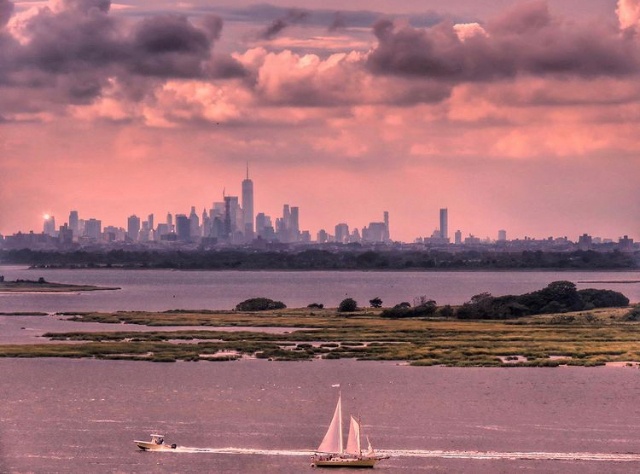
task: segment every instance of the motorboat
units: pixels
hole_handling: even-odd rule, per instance
[[[163,435],[159,434],[150,434],[151,440],[147,441],[134,440],[134,442],[141,450],[146,451],[162,451],[173,450],[177,448],[176,444],[169,445],[165,443]]]

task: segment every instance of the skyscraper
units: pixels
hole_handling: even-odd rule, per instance
[[[55,216],[50,215],[47,214],[44,216],[43,233],[53,237],[56,236]]]
[[[195,238],[200,236],[200,220],[195,210],[195,206],[191,206],[191,211],[189,216],[190,226],[190,234],[191,238]]]
[[[224,196],[225,209],[224,220],[224,228],[223,237],[228,238],[232,237],[238,230],[238,217],[240,209],[237,196]]]
[[[290,221],[290,225],[289,234],[290,241],[295,242],[299,240],[300,231],[299,224],[299,207],[293,205],[291,208]]]
[[[138,240],[141,224],[140,218],[135,215],[131,215],[128,219],[127,236],[131,241],[135,242]]]
[[[173,232],[174,230],[173,217],[171,213],[167,213],[166,223],[168,227],[169,232]]]
[[[349,228],[348,224],[344,223],[340,223],[335,226],[335,240],[337,243],[341,243],[345,244],[349,242]]]
[[[183,241],[190,241],[190,232],[191,226],[189,218],[184,214],[177,214],[175,217],[176,232],[177,234],[178,240]]]
[[[385,210],[383,214],[384,218],[384,223],[386,228],[385,230],[384,241],[387,242],[390,240],[389,220],[389,212]]]
[[[101,220],[90,218],[85,223],[85,236],[93,240],[99,240],[102,232]]]
[[[246,238],[252,238],[254,233],[254,198],[253,183],[249,176],[249,167],[247,162],[247,170],[246,177],[242,182],[242,207],[244,215],[243,218],[244,228],[242,229]]]
[[[447,208],[442,208],[444,209],[440,209],[440,238],[444,240],[448,240],[448,212]]]
[[[73,237],[77,237],[79,233],[79,218],[78,211],[74,210],[72,210],[71,212],[70,210],[69,221],[69,228],[73,233]]]

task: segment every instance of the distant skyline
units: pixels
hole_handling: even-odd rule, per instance
[[[624,235],[640,241],[640,0],[497,0],[492,2],[417,0],[269,2],[175,2],[140,0],[57,0],[49,2],[0,0],[0,234],[42,230],[44,214],[54,215],[61,225],[75,209],[82,218],[97,217],[105,224],[126,227],[130,214],[163,216],[208,208],[226,194],[242,196],[241,182],[250,161],[255,211],[279,216],[284,202],[300,207],[300,229],[328,231],[341,221],[359,229],[389,210],[391,238],[408,242],[431,234],[439,225],[439,209],[448,208],[448,231],[495,239],[503,228],[510,238],[591,235],[615,240]]]

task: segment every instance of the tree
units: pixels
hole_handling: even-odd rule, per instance
[[[369,300],[371,307],[375,308],[379,308],[381,307],[383,302],[379,297],[372,298],[374,299]]]
[[[358,310],[357,303],[354,299],[350,298],[346,298],[340,302],[338,309],[338,312],[354,312]]]
[[[268,298],[261,298],[254,298],[248,299],[236,305],[235,309],[238,311],[264,311],[269,310],[282,309],[287,308],[285,304],[279,301],[275,301]]]
[[[454,315],[454,311],[452,307],[452,306],[447,304],[440,308],[439,312],[441,317],[451,317]]]

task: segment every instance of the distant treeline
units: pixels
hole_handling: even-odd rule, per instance
[[[348,247],[343,250],[333,251],[322,249],[288,250],[271,251],[267,250],[239,249],[181,251],[177,250],[155,251],[112,250],[106,251],[38,251],[26,249],[0,251],[0,264],[25,264],[39,267],[84,268],[116,267],[122,268],[234,270],[412,270],[472,270],[487,269],[504,270],[545,269],[568,270],[630,270],[640,268],[640,255],[636,253],[583,251],[563,252],[522,251],[513,253],[472,251],[450,252],[428,250],[424,251],[393,249],[367,250],[357,247]]]

